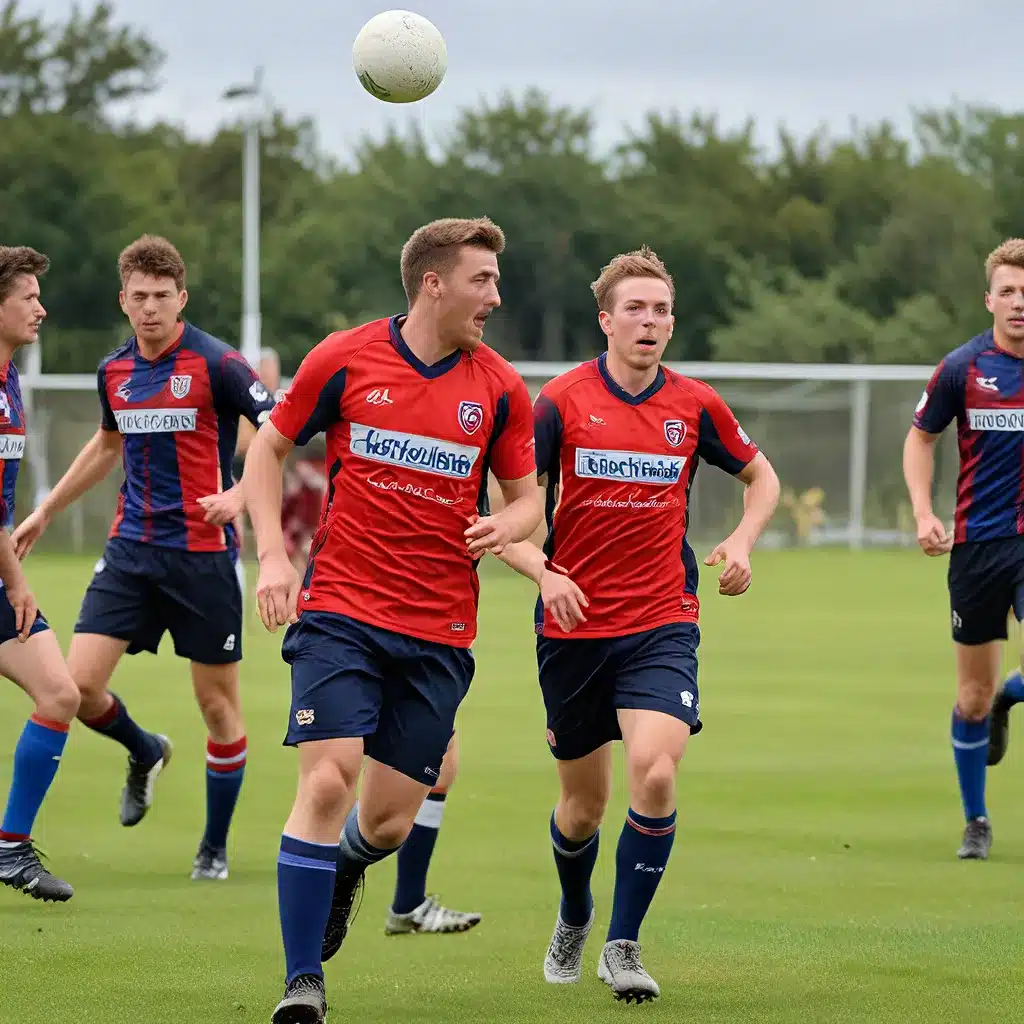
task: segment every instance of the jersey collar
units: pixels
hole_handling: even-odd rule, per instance
[[[425,378],[430,379],[438,378],[456,366],[461,361],[462,350],[457,350],[433,364],[426,364],[414,354],[402,336],[400,321],[404,322],[406,315],[400,314],[390,318],[389,325],[391,339],[394,346],[399,353],[415,371]]]
[[[653,382],[643,391],[637,395],[633,395],[623,389],[612,377],[607,368],[607,352],[603,352],[598,357],[596,361],[601,376],[607,388],[613,396],[630,405],[637,406],[655,395],[664,386],[665,376],[663,368],[659,365],[657,374]]]

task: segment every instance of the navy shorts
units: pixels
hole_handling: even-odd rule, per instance
[[[547,713],[547,740],[552,753],[558,760],[573,760],[585,756],[610,741],[621,739],[617,709],[643,709],[664,712],[687,723],[693,736],[701,730],[697,676],[697,650],[700,640],[699,627],[693,623],[673,623],[635,634],[610,638],[579,639],[536,637],[540,684]]]
[[[1011,610],[1018,621],[1024,620],[1024,536],[983,541],[955,544],[950,555],[947,575],[953,641],[965,645],[978,645],[1008,638],[1007,620]]]
[[[474,656],[470,650],[407,636],[329,612],[306,612],[286,632],[281,656],[291,666],[292,700],[285,745],[342,737],[364,737],[364,754],[423,784],[432,785],[439,775],[441,763],[454,730],[457,709],[468,691],[474,674]]]
[[[84,597],[74,632],[101,635],[128,641],[127,653],[157,652],[163,633],[170,632],[176,655],[198,663],[214,665],[238,662],[242,656],[242,594],[230,552],[189,552],[112,537],[107,544]]]
[[[0,587],[0,644],[17,639],[19,635],[16,625],[16,617],[15,612],[8,598],[6,588]],[[41,612],[37,612],[36,618],[30,630],[30,636],[50,628],[48,623]]]

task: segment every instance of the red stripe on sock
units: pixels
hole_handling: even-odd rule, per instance
[[[627,821],[629,825],[642,834],[650,836],[663,836],[668,835],[675,831],[675,823],[665,827],[652,829],[641,825],[631,817],[627,816]]]
[[[447,796],[447,789],[442,787],[435,787],[430,790],[428,795],[433,796]]]
[[[111,697],[111,702],[108,708],[100,715],[92,719],[81,719],[87,726],[94,729],[100,729],[112,723],[116,718],[118,714],[118,703]]]
[[[30,836],[16,834],[0,831],[0,841],[5,842],[25,842],[30,840]]]
[[[244,736],[238,740],[228,744],[215,743],[212,739],[208,740],[207,749],[208,755],[212,757],[224,758],[236,756],[246,751],[247,743],[247,738]]]
[[[62,733],[68,733],[70,728],[70,724],[57,721],[45,718],[33,713],[30,718],[33,723],[50,730]]]
[[[230,744],[220,744],[208,739],[207,752],[207,768],[212,772],[225,774],[235,772],[245,767],[247,751],[247,740],[245,736]]]

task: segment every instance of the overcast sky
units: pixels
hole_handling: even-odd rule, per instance
[[[784,0],[579,0],[417,0],[407,6],[433,20],[447,40],[450,72],[430,99],[409,107],[384,105],[361,90],[352,70],[351,43],[364,21],[389,5],[369,0],[171,0],[114,0],[119,19],[145,28],[167,54],[161,91],[134,108],[139,117],[163,116],[204,135],[231,114],[219,95],[227,85],[250,78],[253,67],[262,63],[272,100],[291,114],[314,117],[323,146],[342,157],[360,135],[378,135],[389,120],[417,119],[432,137],[444,132],[457,108],[536,84],[561,102],[595,109],[602,143],[615,141],[650,108],[715,111],[728,126],[755,115],[764,141],[770,141],[779,122],[804,135],[823,122],[843,134],[853,118],[870,122],[886,116],[906,125],[909,108],[961,101],[1024,109],[1024,85],[1013,71],[1013,51],[1000,46],[1007,32],[1013,39],[1018,20],[1004,4],[988,0]],[[65,0],[22,0],[23,8],[62,18],[71,7]]]

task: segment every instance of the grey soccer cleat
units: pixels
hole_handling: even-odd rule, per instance
[[[593,910],[586,924],[579,926],[568,925],[558,916],[552,938],[544,960],[543,969],[545,981],[552,984],[568,984],[580,982],[582,972],[582,956],[585,944],[594,922],[595,916]]]
[[[967,822],[964,832],[962,844],[957,853],[958,859],[970,859],[987,860],[992,844],[992,830],[990,822],[984,817],[978,817]]]
[[[604,944],[598,966],[598,977],[610,987],[616,999],[640,1003],[658,998],[660,994],[659,986],[643,967],[640,957],[640,946],[638,942],[627,940],[614,940]]]
[[[325,1024],[327,1013],[324,979],[319,975],[305,974],[299,976],[286,986],[284,996],[276,1008],[272,1018],[272,1024]]]
[[[464,912],[450,909],[441,905],[436,897],[431,896],[411,912],[399,914],[389,910],[385,926],[385,934],[447,934],[466,932],[482,921],[482,914],[475,912]]]
[[[0,842],[0,883],[25,893],[34,899],[46,902],[65,902],[71,899],[74,890],[70,884],[52,874],[44,868],[32,842],[28,840],[20,842]]]
[[[129,757],[127,777],[121,796],[120,821],[122,825],[127,827],[137,825],[146,814],[152,803],[155,784],[158,777],[171,759],[172,749],[170,741],[163,734],[156,737],[161,749],[161,756],[154,764],[143,765]]]
[[[225,850],[215,850],[201,843],[194,860],[191,880],[226,880],[228,876],[228,864]]]

